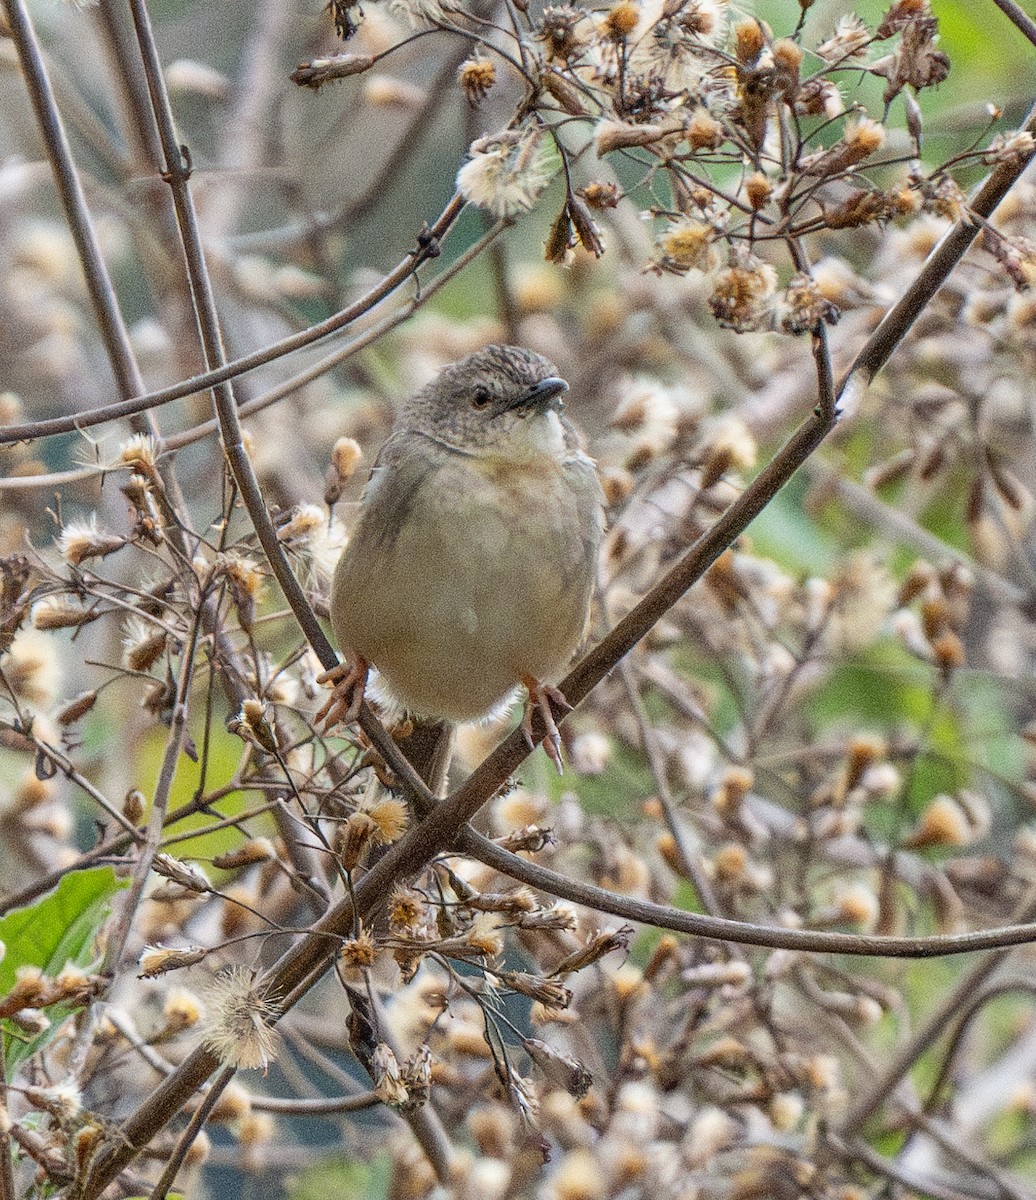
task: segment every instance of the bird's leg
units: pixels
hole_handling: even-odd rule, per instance
[[[526,740],[531,749],[535,746],[532,724],[534,711],[538,711],[546,731],[542,741],[543,748],[555,766],[560,776],[563,772],[560,734],[552,712],[551,702],[555,703],[564,711],[570,711],[573,707],[557,687],[543,683],[531,676],[522,676],[522,682],[528,691],[528,699],[522,716],[521,727]]]
[[[315,717],[316,723],[323,722],[325,730],[329,730],[339,723],[347,725],[357,720],[363,702],[370,664],[358,655],[354,660],[345,660],[317,677],[317,682],[333,684],[331,695]]]

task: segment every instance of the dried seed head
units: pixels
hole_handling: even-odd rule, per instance
[[[204,1009],[198,997],[188,989],[181,987],[174,987],[169,990],[163,1002],[162,1013],[166,1023],[163,1035],[171,1036],[197,1025],[204,1015]]]
[[[123,662],[130,670],[147,674],[167,649],[167,633],[163,628],[141,618],[131,617],[126,622],[123,632]]]
[[[511,217],[532,208],[549,181],[552,173],[546,157],[541,151],[541,134],[536,128],[523,131],[511,130],[479,139],[471,144],[469,160],[459,169],[456,185],[466,200],[488,211],[497,218]]]
[[[623,193],[620,187],[614,183],[594,181],[576,190],[591,209],[598,210],[615,208],[623,197]]]
[[[56,719],[59,725],[66,727],[72,725],[88,713],[95,706],[99,694],[94,690],[82,692],[56,713]]]
[[[477,55],[464,61],[458,69],[458,82],[469,104],[474,107],[482,102],[496,82],[496,69],[493,61],[484,56]]]
[[[144,815],[145,809],[145,796],[138,788],[131,788],[126,794],[123,801],[122,808],[123,813],[132,824],[138,824]]]
[[[301,64],[290,74],[290,80],[300,86],[319,89],[323,84],[367,71],[378,61],[378,55],[345,53],[333,56],[318,58]]]
[[[1017,132],[997,134],[993,139],[988,149],[983,155],[983,161],[989,165],[1006,165],[1016,168],[1022,165],[1036,153],[1036,140],[1028,130],[1022,130]]]
[[[362,860],[378,833],[378,824],[368,813],[357,811],[350,815],[344,824],[338,831],[335,840],[335,848],[343,867],[347,871],[354,870]]]
[[[122,444],[119,448],[115,465],[126,468],[152,482],[157,478],[157,465],[158,449],[156,440],[150,435],[142,434],[135,434]]]
[[[630,926],[622,926],[616,931],[599,931],[581,948],[566,956],[553,970],[552,974],[559,977],[582,969],[614,950],[627,951],[633,931]]]
[[[756,212],[762,209],[769,200],[773,192],[773,185],[767,177],[760,172],[755,172],[745,181],[745,192],[749,203]]]
[[[339,958],[343,967],[348,968],[366,969],[373,966],[377,958],[378,948],[371,931],[365,927],[361,927],[359,934],[354,938],[346,940],[339,951]]]
[[[503,951],[503,938],[499,928],[499,919],[494,913],[480,913],[474,920],[464,936],[464,941],[477,955],[489,958],[497,958]]]
[[[740,418],[729,415],[712,423],[709,427],[703,453],[700,485],[703,491],[707,490],[720,480],[728,470],[739,472],[749,470],[754,466],[757,455],[757,446],[755,440],[747,426]]]
[[[780,325],[787,332],[798,334],[815,331],[822,323],[835,324],[839,316],[838,309],[824,296],[811,277],[804,272],[793,276],[779,301]]]
[[[954,796],[939,795],[934,798],[922,813],[915,828],[903,843],[907,848],[940,847],[963,847],[981,839],[988,831],[990,820],[988,806],[985,800],[973,793],[963,791]]]
[[[391,1048],[386,1043],[378,1043],[371,1057],[370,1069],[375,1092],[380,1100],[387,1105],[398,1110],[407,1105],[409,1097],[398,1062]]]
[[[714,150],[719,149],[727,138],[723,125],[713,115],[703,108],[697,108],[691,115],[686,124],[685,131],[686,139],[692,151],[707,149]]]
[[[56,594],[39,599],[31,608],[31,621],[34,628],[43,631],[65,628],[79,627],[95,619],[99,612],[90,608],[84,607],[81,603],[63,595]]]
[[[592,1085],[593,1077],[582,1063],[568,1055],[562,1053],[541,1040],[533,1038],[523,1039],[523,1047],[549,1083],[561,1087],[570,1094],[578,1098],[586,1095]]]
[[[705,272],[712,270],[718,263],[718,253],[713,244],[715,232],[711,225],[689,219],[682,219],[671,224],[661,236],[658,243],[661,255],[661,264],[665,269],[681,274],[693,269]]]
[[[750,65],[759,57],[766,45],[766,37],[761,23],[756,18],[748,18],[737,23],[734,27],[734,54],[738,62],[744,66]]]
[[[664,120],[656,123],[637,124],[609,119],[599,121],[595,130],[595,146],[598,156],[602,156],[614,150],[634,147],[654,145],[667,138],[672,138],[683,133],[682,123],[676,117],[669,117]]]
[[[588,47],[592,29],[586,11],[569,4],[547,6],[543,13],[538,36],[544,42],[545,55],[548,62],[560,61],[564,63],[582,53]]]
[[[425,900],[418,892],[398,884],[390,896],[388,907],[388,917],[389,927],[395,932],[404,932],[411,933],[419,927],[425,916]]]
[[[275,1055],[276,1038],[272,1023],[277,1014],[275,1007],[256,989],[252,973],[241,967],[234,967],[214,978],[205,991],[205,1000],[209,1015],[206,1021],[205,1045],[225,1064],[244,1069],[261,1067],[265,1072]]]
[[[202,960],[210,951],[201,947],[170,948],[159,946],[146,946],[138,958],[139,978],[155,978],[170,971],[194,965]]]
[[[843,884],[838,890],[834,901],[837,911],[837,920],[867,930],[873,929],[880,914],[880,905],[878,897],[873,889],[862,883]]]
[[[61,666],[58,656],[59,648],[55,640],[34,629],[23,629],[14,637],[2,659],[3,672],[7,684],[20,699],[39,706],[47,706],[53,703],[61,681]]]
[[[268,754],[276,754],[278,749],[276,732],[267,719],[265,705],[256,698],[245,699],[237,717],[228,722],[228,728],[242,739]]]
[[[363,452],[358,442],[350,437],[343,436],[337,439],[332,449],[330,458],[332,467],[342,481],[351,478],[363,457]]]
[[[211,890],[211,884],[203,869],[195,864],[178,859],[164,853],[159,853],[154,856],[152,868],[156,873],[193,892],[206,893]]]
[[[99,531],[96,514],[92,514],[86,522],[71,522],[65,525],[56,543],[59,552],[68,564],[77,565],[91,558],[107,556],[126,544],[126,538]]]
[[[864,57],[873,36],[861,18],[854,13],[847,13],[840,17],[833,36],[816,47],[814,54],[829,63],[838,62],[849,62]]]
[[[768,327],[776,290],[777,274],[773,267],[750,254],[732,250],[730,266],[716,275],[709,301],[711,311],[721,325],[743,333]]]
[[[502,983],[520,994],[530,997],[549,1009],[560,1010],[568,1008],[572,999],[572,993],[570,989],[556,981],[522,972],[501,972],[500,977]]]
[[[640,19],[640,12],[639,5],[632,0],[615,0],[605,16],[603,23],[603,28],[607,37],[616,42],[623,42],[631,36],[636,29]]]
[[[730,767],[725,770],[718,786],[712,797],[712,803],[717,812],[727,818],[734,816],[738,813],[744,800],[749,796],[754,782],[754,774],[749,768],[737,767]]]
[[[772,51],[775,66],[782,74],[792,77],[797,80],[804,53],[800,46],[789,38],[783,38],[773,42]]]
[[[325,512],[318,506],[313,504],[305,504],[294,507],[288,519],[279,524],[277,531],[278,540],[285,544],[289,544],[308,540],[326,524]]]
[[[598,1157],[588,1149],[576,1148],[564,1154],[551,1179],[553,1200],[597,1200],[609,1192]]]

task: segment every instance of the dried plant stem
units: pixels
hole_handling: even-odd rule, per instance
[[[1027,944],[1036,941],[1036,924],[1030,921],[968,933],[914,937],[885,936],[784,928],[698,914],[628,897],[562,875],[510,853],[473,830],[464,830],[458,840],[458,848],[503,874],[525,884],[574,903],[632,921],[667,930],[739,944],[812,953],[832,953],[860,956],[914,959],[934,958]]]

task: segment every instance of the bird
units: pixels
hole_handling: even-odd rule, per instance
[[[450,724],[478,720],[501,709],[525,687],[528,697],[520,724],[532,748],[534,711],[542,717],[544,749],[561,772],[561,739],[550,704],[571,708],[556,684],[586,633],[604,518],[604,497],[593,460],[583,450],[562,403],[568,386],[552,362],[530,349],[492,344],[448,366],[402,405],[389,437],[381,449],[361,497],[357,520],[334,572],[329,603],[332,626],[345,660],[319,678],[335,688],[318,716],[328,728],[357,719],[372,666],[378,671],[379,686],[409,717]]]

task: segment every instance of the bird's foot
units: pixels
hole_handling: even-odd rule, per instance
[[[362,658],[358,657],[353,661],[345,660],[317,677],[317,682],[331,684],[333,688],[331,695],[315,717],[316,724],[323,723],[326,732],[338,724],[348,725],[357,719],[363,702],[370,665]]]
[[[561,738],[551,707],[552,702],[565,712],[570,711],[572,706],[561,691],[553,685],[544,684],[530,676],[523,676],[522,681],[528,692],[528,699],[522,716],[521,729],[530,748],[534,748],[536,743],[532,729],[534,711],[539,713],[545,730],[542,740],[543,748],[555,766],[559,775],[563,774],[563,765],[561,749]]]

